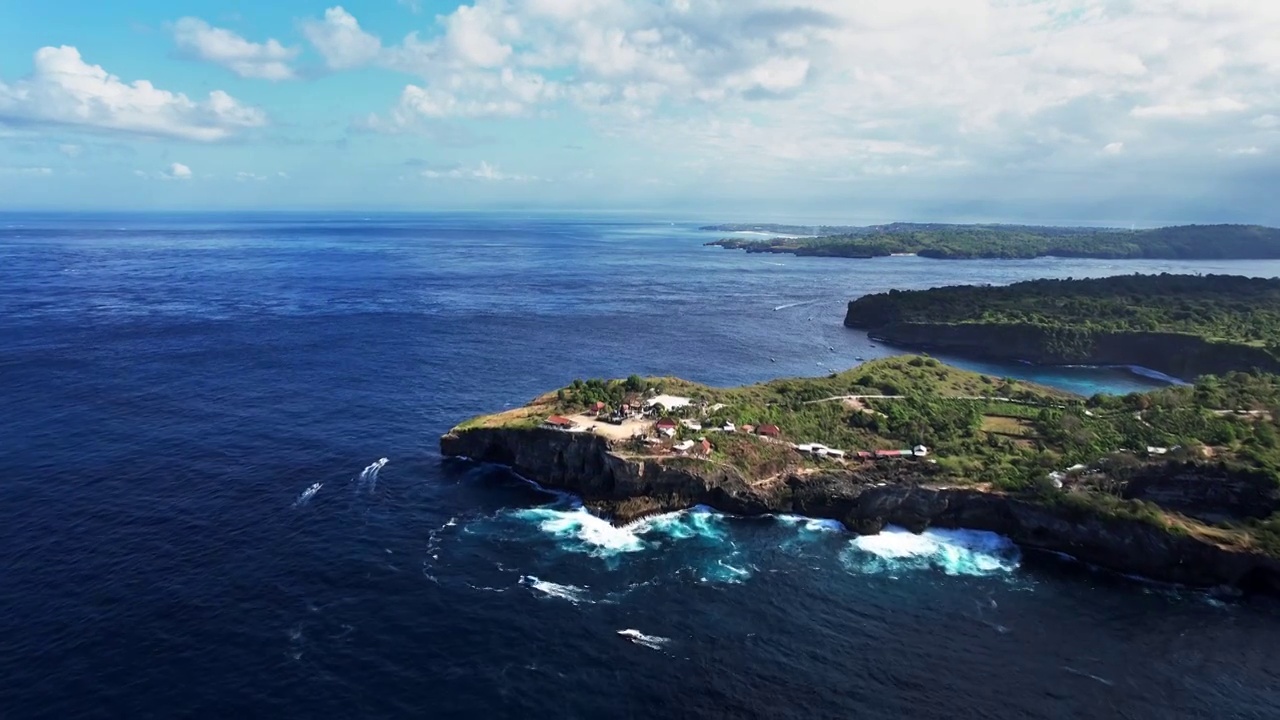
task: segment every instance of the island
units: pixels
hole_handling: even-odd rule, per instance
[[[1000,361],[1022,361],[1047,365],[1139,366],[1189,381],[1199,376],[1254,368],[1271,373],[1280,372],[1280,280],[1218,275],[1197,276],[1164,274],[1123,276],[1095,279],[1035,280],[1004,286],[951,286],[918,291],[895,291],[864,296],[850,302],[844,321],[845,326],[868,331],[870,336],[892,345]]]
[[[442,455],[505,466],[546,488],[577,494],[587,508],[617,524],[702,505],[735,515],[796,514],[839,521],[852,533],[875,534],[891,523],[918,532],[932,525],[999,532],[1025,548],[1064,554],[1104,568],[1187,585],[1280,593],[1280,375],[1235,372],[1142,394],[1083,398],[1045,387],[956,369],[928,356],[897,356],[824,377],[780,380],[737,388],[715,388],[674,378],[581,379],[522,407],[465,421],[440,438]]]
[[[1280,259],[1280,229],[1253,225],[1224,224],[1178,226],[1139,230],[1008,225],[960,225],[895,223],[861,228],[833,227],[808,228],[809,236],[754,239],[729,237],[705,244],[730,249],[743,249],[750,253],[778,253],[805,256],[868,258],[896,255],[916,255],[937,259],[1016,258],[1058,257],[1118,259]],[[717,228],[758,227],[787,228],[787,234],[803,235],[804,226],[711,226]]]

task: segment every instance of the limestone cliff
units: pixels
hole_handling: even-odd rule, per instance
[[[944,484],[934,465],[905,462],[818,473],[798,472],[755,482],[733,468],[689,459],[631,459],[613,451],[604,439],[588,434],[541,429],[480,428],[451,432],[440,439],[443,455],[504,465],[544,486],[578,494],[589,508],[621,524],[648,514],[704,504],[732,514],[792,513],[837,520],[855,532],[869,534],[893,523],[918,532],[931,525],[986,530],[1003,534],[1022,546],[1068,554],[1083,561],[1120,572],[1197,586],[1231,586],[1280,592],[1280,561],[1260,552],[1161,527],[1139,520],[1103,516],[1070,504]],[[1235,479],[1220,478],[1217,492],[1206,491],[1203,475],[1154,475],[1132,489],[1135,496],[1183,506],[1229,512],[1236,504],[1256,505],[1257,486],[1225,487]]]

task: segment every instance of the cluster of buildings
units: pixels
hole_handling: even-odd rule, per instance
[[[862,451],[846,451],[828,447],[819,443],[792,444],[792,447],[798,452],[836,459],[855,458],[861,460],[871,460],[901,458],[920,458],[925,457],[930,453],[925,445],[917,445],[911,449]]]

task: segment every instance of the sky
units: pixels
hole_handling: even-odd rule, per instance
[[[1194,222],[1280,222],[1280,2],[1273,0],[475,0],[466,4],[439,0],[274,0],[269,2],[43,0],[0,3],[0,209],[498,209],[639,210],[747,221],[988,221],[1136,225]]]

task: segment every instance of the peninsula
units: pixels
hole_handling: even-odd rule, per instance
[[[726,238],[705,244],[755,253],[778,253],[805,256],[868,258],[894,255],[915,255],[943,259],[1067,257],[1114,259],[1280,259],[1280,229],[1251,225],[1189,225],[1140,230],[1002,225],[893,224],[862,227],[746,226],[734,225],[711,226],[703,230],[803,235],[760,239]]]
[[[1190,381],[1201,375],[1257,368],[1268,373],[1280,373],[1280,280],[1214,275],[1198,276],[1162,274],[1122,276],[1098,279],[1036,280],[1005,286],[952,286],[919,291],[895,291],[864,296],[849,303],[844,324],[891,344],[1001,361],[1024,361],[1048,365],[1088,364],[1141,366]]]
[[[1280,405],[1280,376],[1237,372],[1143,394],[1081,398],[1045,387],[958,370],[927,356],[902,356],[876,361],[822,378],[780,380],[741,388],[714,388],[668,377],[578,381],[513,410],[474,418],[455,427],[440,439],[443,455],[500,464],[549,488],[576,493],[588,508],[622,525],[646,515],[704,505],[738,515],[792,513],[840,521],[853,533],[871,534],[892,523],[916,531],[935,526],[990,530],[1007,536],[1024,547],[1059,552],[1113,570],[1184,584],[1280,592],[1280,439],[1275,414]]]

